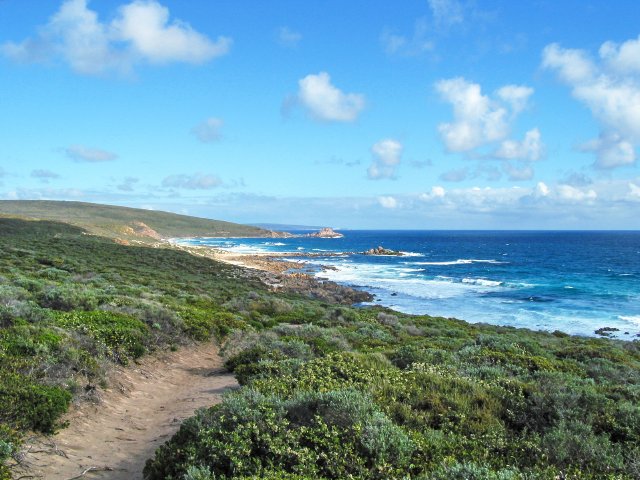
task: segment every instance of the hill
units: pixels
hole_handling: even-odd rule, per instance
[[[271,232],[260,228],[221,221],[194,217],[166,212],[81,202],[63,201],[24,201],[10,200],[0,202],[0,215],[61,222],[80,227],[91,233],[117,239],[147,243],[161,239],[183,237],[265,237],[272,236]]]

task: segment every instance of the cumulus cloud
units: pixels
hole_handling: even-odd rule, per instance
[[[441,98],[453,106],[453,121],[439,124],[438,130],[447,150],[456,153],[470,152],[480,147],[500,141],[505,141],[495,153],[505,157],[522,159],[533,154],[539,154],[541,147],[540,132],[536,129],[530,130],[522,143],[507,139],[511,125],[519,113],[525,109],[529,98],[534,90],[526,86],[508,85],[501,87],[493,98],[482,93],[480,85],[458,77],[437,82],[435,87]]]
[[[518,159],[522,160],[537,161],[542,157],[544,148],[541,139],[541,135],[538,129],[535,128],[526,132],[524,139],[520,141],[510,139],[502,141],[498,149],[493,154],[494,158],[509,160],[514,160]]]
[[[278,31],[277,38],[278,42],[281,46],[289,48],[293,48],[297,47],[303,36],[298,32],[292,30],[285,26],[286,27],[281,27]]]
[[[395,197],[391,196],[378,196],[378,201],[380,205],[381,206],[386,209],[394,209],[399,207],[399,203]]]
[[[178,174],[165,177],[162,182],[163,187],[187,189],[190,190],[207,190],[216,188],[221,186],[223,182],[218,176],[211,174],[197,173],[192,175]]]
[[[431,201],[437,199],[442,199],[446,196],[446,191],[443,187],[439,186],[433,186],[430,191],[431,192],[419,194],[418,198],[423,201]]]
[[[626,165],[631,165],[635,163],[636,159],[636,154],[634,145],[629,141],[625,139],[618,134],[613,132],[601,134],[599,138],[590,140],[580,146],[580,150],[586,152],[595,152],[596,156],[596,160],[594,166],[599,169],[610,169]]]
[[[205,120],[199,124],[192,128],[191,132],[201,141],[205,143],[211,143],[221,139],[220,129],[224,123],[221,119],[210,117]]]
[[[545,197],[549,195],[550,191],[549,187],[543,182],[538,182],[533,192],[532,193],[534,197]]]
[[[557,195],[560,199],[571,202],[579,202],[595,200],[597,197],[597,193],[592,189],[585,190],[575,187],[568,185],[557,185]]]
[[[497,92],[497,96],[505,102],[510,105],[513,113],[517,114],[524,110],[527,106],[528,100],[534,92],[532,88],[524,86],[514,85],[507,85],[500,88]]]
[[[298,82],[299,90],[295,100],[304,107],[314,119],[321,121],[350,122],[355,121],[365,106],[365,99],[364,95],[355,93],[345,93],[332,84],[330,76],[327,72],[319,72],[321,73],[307,75]]]
[[[16,61],[30,63],[51,60],[62,60],[78,73],[94,75],[112,71],[127,72],[137,63],[165,64],[175,62],[200,64],[227,53],[231,45],[231,38],[219,37],[214,41],[193,29],[188,23],[178,20],[170,21],[170,11],[155,0],[135,0],[120,7],[114,19],[108,23],[100,20],[96,12],[88,8],[87,0],[66,0],[55,14],[51,16],[47,24],[39,29],[38,34],[19,43],[9,42],[0,46],[0,51],[6,56]]]
[[[394,178],[397,166],[400,164],[403,147],[401,143],[393,139],[384,139],[374,144],[371,148],[372,158],[372,162],[367,171],[369,179],[387,179]]]
[[[83,162],[96,163],[116,160],[119,157],[114,153],[104,150],[96,148],[92,148],[80,145],[74,145],[64,149],[64,151],[69,158],[77,162]]]
[[[586,105],[600,124],[601,132],[599,138],[591,140],[582,146],[581,150],[592,152],[596,154],[595,168],[610,169],[635,163],[636,157],[635,150],[640,142],[640,37],[621,43],[605,42],[599,49],[599,61],[594,60],[585,50],[564,48],[557,44],[551,44],[545,47],[542,56],[542,67],[555,71],[560,79],[570,87],[573,97]]]

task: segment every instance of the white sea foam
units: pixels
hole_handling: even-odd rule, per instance
[[[617,317],[621,320],[632,323],[636,325],[640,325],[640,315],[633,315],[625,316],[621,315]]]
[[[284,246],[287,244],[280,242],[265,242],[264,245],[269,246]]]
[[[397,293],[423,299],[444,299],[464,296],[472,292],[483,293],[495,288],[497,286],[478,283],[470,283],[454,282],[449,279],[425,279],[412,275],[415,269],[381,265],[367,264],[341,263],[331,263],[337,269],[319,272],[317,276],[340,283],[355,285],[367,288],[374,288]]]
[[[480,285],[490,287],[494,287],[502,285],[502,282],[498,281],[491,280],[479,278],[478,279],[474,278],[463,278],[461,282],[466,283]]]
[[[444,266],[453,265],[461,265],[477,263],[496,264],[504,264],[509,263],[496,260],[488,259],[489,260],[481,259],[458,259],[454,261],[425,262],[411,262],[411,264],[418,265]]]
[[[409,257],[424,257],[425,255],[421,253],[415,252],[400,251],[399,253],[403,254],[402,255],[402,256]]]

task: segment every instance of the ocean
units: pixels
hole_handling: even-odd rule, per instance
[[[232,239],[204,238],[180,240],[191,245],[207,245],[239,253],[261,253],[302,252],[318,255],[311,258],[283,258],[307,263],[306,270],[318,277],[366,290],[375,295],[374,304],[383,305],[401,312],[458,318],[473,323],[479,322],[590,336],[601,327],[619,328],[611,336],[631,340],[640,335],[640,232],[546,231],[357,231],[343,230],[344,238]],[[372,256],[359,253],[378,246],[403,252],[404,256]]]

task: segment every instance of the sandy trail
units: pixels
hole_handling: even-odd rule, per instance
[[[68,415],[69,427],[50,437],[29,439],[22,466],[16,473],[16,478],[41,478],[49,480],[90,479],[130,480],[141,479],[145,461],[153,455],[156,448],[171,437],[184,419],[192,415],[197,408],[218,403],[224,391],[238,386],[233,376],[224,370],[216,347],[209,343],[144,358],[135,366],[118,369],[111,381],[112,388],[101,393],[102,402],[98,405],[84,404],[76,408]]]

